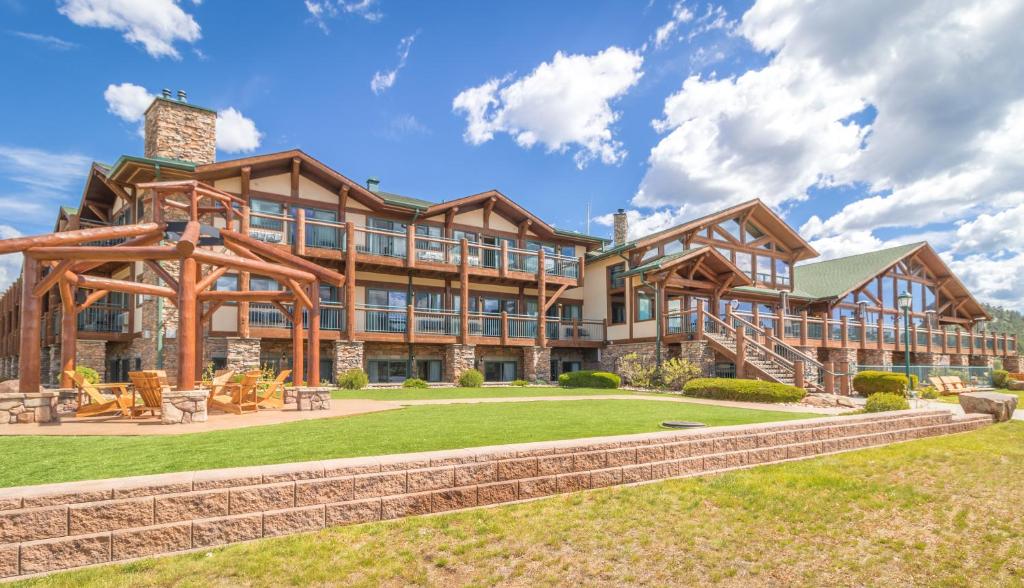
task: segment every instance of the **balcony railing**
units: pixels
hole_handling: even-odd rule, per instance
[[[249,304],[249,317],[250,327],[261,328],[271,328],[292,329],[292,323],[290,315],[286,315],[272,303],[254,302]],[[340,331],[344,330],[345,313],[342,304],[320,301],[320,329],[326,331]],[[308,328],[308,310],[303,310],[303,328]]]
[[[249,233],[251,237],[268,243],[294,245],[296,241],[297,227],[297,218],[289,216],[250,212],[250,224]],[[303,219],[302,228],[304,235],[303,243],[306,247],[339,250],[345,250],[345,223],[315,219]]]
[[[128,308],[122,305],[96,303],[83,310],[77,317],[79,332],[110,333],[128,333]]]

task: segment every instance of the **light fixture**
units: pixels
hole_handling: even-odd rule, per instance
[[[913,298],[910,292],[905,291],[897,297],[898,309],[905,311],[909,310],[912,304]]]

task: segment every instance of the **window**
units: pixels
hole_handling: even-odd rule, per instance
[[[270,278],[254,276],[250,278],[250,290],[255,291],[272,291],[281,290],[276,280]]]
[[[433,310],[441,310],[443,307],[442,302],[443,294],[440,292],[416,292],[414,298],[415,302],[414,302],[416,309]]]
[[[741,238],[741,226],[738,218],[735,218],[728,221],[724,222],[721,226],[727,233],[733,237],[739,242]]]
[[[680,252],[684,250],[684,247],[681,241],[677,240],[666,243],[663,247],[663,251],[666,256],[671,254]]]
[[[214,290],[221,291],[238,291],[239,287],[238,282],[238,275],[232,275],[228,274],[217,279],[214,285]]]
[[[120,226],[129,224],[131,220],[131,206],[125,204],[118,212],[114,217],[111,224]]]
[[[575,257],[575,247],[571,245],[561,245],[560,255],[571,258]]]
[[[620,301],[612,301],[611,306],[611,315],[610,320],[611,324],[626,324],[626,308],[624,302]]]
[[[566,320],[577,320],[582,319],[582,306],[578,304],[564,304],[562,307],[562,318]]]
[[[625,263],[620,263],[609,267],[609,288],[612,289],[624,288],[624,278],[622,275],[625,271]]]
[[[753,255],[749,253],[741,252],[735,252],[736,258],[735,264],[742,272],[753,277]]]
[[[429,382],[440,382],[442,378],[442,364],[441,360],[431,359],[418,360],[416,362],[416,377]]]
[[[484,375],[486,381],[497,382],[506,382],[516,379],[517,371],[517,362],[513,361],[488,361],[484,360]]]
[[[655,305],[653,293],[642,290],[636,290],[636,321],[641,321],[654,320],[654,307]]]
[[[582,367],[581,362],[577,361],[563,361],[561,364],[561,373],[565,373],[572,372],[581,371]]]
[[[340,290],[338,287],[329,285],[320,285],[319,290],[320,301],[325,302],[336,303],[340,302]]]
[[[367,288],[366,293],[366,304],[370,306],[381,307],[405,308],[407,305],[407,292],[404,290],[393,290],[378,288]]]
[[[375,383],[401,382],[408,378],[408,359],[370,359],[367,363],[367,372],[370,382]]]
[[[770,283],[772,280],[772,258],[764,255],[757,255],[757,273],[756,280],[763,283]]]
[[[259,215],[284,216],[284,205],[275,201],[256,199],[250,199],[251,212],[256,213],[250,217],[250,226],[253,228],[265,229],[275,231],[282,231],[284,228],[284,222],[278,219],[268,218]]]
[[[775,259],[775,281],[777,285],[783,286],[787,286],[791,284],[790,275],[790,264],[786,260],[780,259]]]
[[[764,236],[766,234],[754,225],[749,222],[746,225],[746,230],[747,238],[746,240],[748,243]]]

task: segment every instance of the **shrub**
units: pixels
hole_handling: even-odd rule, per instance
[[[909,409],[910,407],[906,397],[899,393],[878,392],[868,396],[864,411],[870,413]]]
[[[795,402],[800,400],[807,394],[804,389],[786,384],[754,380],[723,378],[697,378],[689,381],[683,388],[683,394],[687,396],[714,399],[759,402]]]
[[[634,352],[625,355],[619,359],[618,366],[618,372],[630,385],[641,388],[653,388],[657,386],[658,382],[658,367],[653,361],[646,357],[642,357]]]
[[[97,371],[87,366],[76,366],[75,373],[81,375],[86,382],[92,384],[97,384],[101,381]]]
[[[854,389],[864,397],[879,392],[896,393],[906,395],[907,391],[907,379],[905,374],[891,372],[866,370],[854,375],[853,383]],[[911,379],[913,387],[917,387],[917,376],[912,374]]]
[[[464,387],[473,388],[482,386],[484,380],[484,376],[479,370],[473,369],[469,369],[462,373],[458,381],[459,387]]]
[[[568,372],[560,375],[558,379],[560,386],[568,388],[606,388],[611,389],[618,388],[621,383],[621,379],[618,375],[608,372],[584,370],[582,371]]]
[[[367,374],[361,368],[353,368],[339,375],[337,379],[340,387],[345,389],[354,390],[359,390],[364,388],[368,385],[369,381]]]
[[[1006,388],[1008,384],[1009,378],[1009,372],[1006,370],[993,370],[992,375],[992,380],[994,388]]]
[[[939,398],[940,394],[936,388],[932,386],[927,386],[921,389],[920,394],[921,398],[926,399],[935,399]]]
[[[522,387],[526,387],[530,385],[528,381],[526,380],[521,379],[518,379],[511,381],[510,384],[512,386]]]
[[[701,368],[697,365],[687,360],[679,358],[674,358],[663,362],[659,371],[659,376],[660,384],[664,387],[673,390],[681,390],[685,385],[689,381],[700,376],[702,372]]]
[[[429,388],[428,382],[418,378],[408,378],[403,381],[402,388],[409,388],[424,389]]]

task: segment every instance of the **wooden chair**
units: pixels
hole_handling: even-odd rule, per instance
[[[99,387],[86,381],[83,375],[72,371],[65,371],[66,376],[70,377],[83,396],[89,399],[88,403],[80,404],[75,414],[76,417],[87,417],[119,412],[124,416],[131,416],[134,399],[127,391],[124,384],[111,384],[106,386],[115,389],[119,392],[112,397],[101,392]]]
[[[241,414],[245,412],[252,412],[258,410],[258,402],[256,398],[256,391],[261,374],[258,369],[245,373],[240,384],[226,383],[222,385],[218,394],[212,393],[207,406],[235,414]]]
[[[152,416],[156,416],[161,413],[162,397],[164,389],[160,382],[158,375],[152,371],[144,371],[142,372],[129,372],[129,377],[135,389],[136,394],[140,396],[143,402],[142,406],[136,406],[132,412],[133,416],[138,416],[148,410]]]
[[[260,408],[283,408],[285,398],[284,383],[291,374],[291,370],[282,370],[274,381],[268,384],[263,391],[257,393],[257,403]]]
[[[929,379],[930,384],[941,394],[947,395],[956,393],[951,390],[949,385],[944,382],[942,377],[936,376],[930,376]]]
[[[965,392],[972,392],[978,390],[975,387],[966,385],[959,376],[945,376],[941,379],[953,390],[953,393],[957,394]]]

